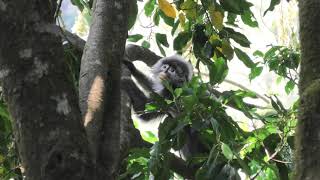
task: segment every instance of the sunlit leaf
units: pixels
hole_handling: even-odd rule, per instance
[[[195,2],[192,0],[187,0],[183,3],[182,3],[180,7],[181,7],[181,8],[185,13],[187,17],[187,18],[192,19],[196,19],[197,15],[197,6],[196,2]]]
[[[215,10],[213,6],[210,6],[209,8],[209,12],[211,20],[211,23],[212,21],[214,27],[220,31],[221,29],[222,31],[223,25],[223,20],[224,16],[223,13],[217,10]]]
[[[225,143],[221,143],[221,149],[223,154],[228,160],[232,160],[234,156],[232,151],[230,147],[226,144]]]
[[[154,11],[155,5],[155,0],[147,0],[149,1],[145,4],[144,9],[145,15],[149,17],[151,16],[153,11]]]
[[[174,18],[168,16],[161,10],[159,10],[159,14],[163,21],[168,25],[172,27],[174,26]]]
[[[175,18],[176,16],[176,11],[175,7],[166,0],[158,0],[159,6],[160,9],[168,16],[172,18]]]
[[[183,13],[179,13],[179,17],[178,15],[180,23],[182,27],[185,25],[185,21],[186,19],[184,14]]]

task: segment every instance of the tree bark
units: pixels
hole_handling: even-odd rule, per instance
[[[85,126],[94,160],[97,166],[99,177],[103,179],[115,179],[117,174],[120,152],[120,99],[120,77],[121,61],[123,57],[127,32],[128,4],[127,0],[96,0],[93,6],[93,14],[92,23],[82,59],[79,85],[80,107],[82,114],[82,118]]]
[[[299,111],[299,118],[296,139],[296,180],[308,180],[319,179],[320,175],[320,136],[319,132],[320,126],[320,55],[320,10],[320,0],[303,0],[299,2],[300,33],[301,49],[301,67],[299,87],[299,92],[301,100]]]
[[[46,24],[54,23],[53,17],[56,6],[56,1],[31,0],[26,1],[10,0],[0,0],[0,7],[0,78],[8,107],[13,120],[14,133],[19,153],[25,172],[26,179],[36,180],[77,179],[92,179],[94,174],[90,157],[87,140],[83,126],[81,125],[76,93],[68,79],[69,72],[67,70],[63,55],[63,50],[60,38],[46,31]]]

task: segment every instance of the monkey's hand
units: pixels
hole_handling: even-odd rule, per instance
[[[131,61],[127,60],[123,60],[123,64],[132,72],[130,73],[134,73],[136,70],[135,66],[134,65]]]

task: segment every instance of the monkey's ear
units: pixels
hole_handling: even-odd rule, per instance
[[[132,72],[136,70],[135,66],[134,65],[131,61],[123,59],[125,60],[122,61],[124,65],[126,65],[127,68]]]

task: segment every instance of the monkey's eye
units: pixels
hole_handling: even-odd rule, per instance
[[[163,65],[162,65],[161,69],[165,70],[169,67],[167,66],[169,65],[165,64]]]
[[[175,69],[174,68],[170,68],[169,71],[173,73],[174,71],[175,73]]]

